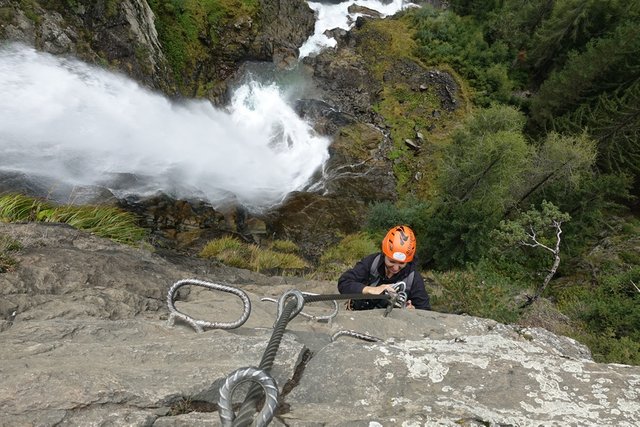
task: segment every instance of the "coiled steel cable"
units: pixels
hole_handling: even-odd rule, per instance
[[[272,419],[274,415],[277,404],[278,390],[276,382],[268,373],[263,370],[252,367],[238,369],[230,374],[220,389],[220,394],[218,402],[220,419],[223,427],[232,427],[235,416],[232,407],[232,398],[235,388],[242,383],[249,381],[259,385],[265,395],[265,402],[254,422],[254,426],[259,427],[267,426]]]
[[[305,303],[305,299],[303,293],[295,289],[291,289],[282,294],[277,303],[277,308],[276,321],[281,318],[282,313],[284,309],[285,301],[291,296],[295,296],[297,305],[296,304],[295,310],[291,313],[290,318],[287,319],[287,323],[297,315],[302,312]]]
[[[259,368],[266,373],[270,372],[276,355],[287,325],[297,314],[301,313],[305,302],[313,302],[334,300],[363,299],[378,299],[391,300],[393,297],[387,294],[373,295],[353,294],[339,294],[325,295],[311,294],[303,295],[302,292],[295,290],[288,290],[278,301],[278,312],[272,335],[263,355]],[[251,422],[251,418],[263,390],[262,386],[254,383],[250,388],[239,410],[236,418],[232,420],[232,426],[247,427]],[[351,333],[345,330],[345,333],[366,340],[379,340],[377,338],[355,332]],[[227,422],[229,416],[226,411],[224,415],[226,417],[222,422]],[[257,425],[260,420],[256,420],[254,424]],[[295,300],[290,298],[295,296]]]
[[[179,319],[184,321],[193,327],[198,333],[203,332],[205,328],[210,329],[234,329],[244,324],[250,316],[251,308],[251,303],[247,294],[243,290],[226,285],[218,284],[196,279],[184,279],[173,284],[168,291],[167,298],[167,303],[170,313],[168,323],[171,327],[175,323],[175,319]],[[186,285],[198,286],[213,290],[217,290],[234,294],[242,300],[243,306],[243,312],[241,316],[238,320],[231,322],[211,322],[195,319],[188,315],[179,311],[175,306],[175,295],[177,290],[181,287]]]
[[[301,312],[298,309],[302,295],[298,292],[298,294],[291,294],[295,299],[286,303],[275,324],[273,333],[262,358],[259,368],[266,372],[270,372],[278,349],[287,324],[295,316],[294,311]],[[251,421],[251,416],[254,411],[256,403],[260,397],[261,389],[258,385],[253,385],[249,390],[234,422],[234,426],[240,426],[244,427],[248,426]],[[304,299],[302,299],[302,305],[304,305]]]

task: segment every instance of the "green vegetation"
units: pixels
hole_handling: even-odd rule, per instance
[[[222,42],[226,32],[231,31],[234,23],[243,19],[257,22],[258,0],[150,0],[149,3],[157,18],[156,23],[159,37],[176,79],[182,90],[186,90],[187,85],[195,76],[199,67],[220,55],[223,51]],[[252,26],[252,31],[257,31],[257,26]]]
[[[497,273],[489,261],[483,261],[464,270],[451,270],[443,272],[432,272],[431,277],[432,286],[427,286],[432,298],[432,308],[438,311],[459,314],[464,313],[496,320],[505,323],[512,323],[518,321],[519,313],[514,295],[519,291],[508,276]]]
[[[0,221],[7,222],[37,221],[44,222],[58,222],[65,223],[79,229],[88,231],[102,237],[109,238],[120,243],[135,244],[141,242],[146,238],[148,232],[137,225],[136,217],[132,214],[111,206],[57,206],[47,202],[21,195],[5,195],[0,197]]]
[[[415,140],[418,132],[429,137],[422,142],[421,153],[430,153],[437,150],[449,131],[466,112],[463,108],[452,110],[445,108],[437,92],[442,89],[443,82],[420,87],[427,79],[427,69],[415,64],[421,64],[421,58],[416,54],[417,48],[416,41],[411,38],[412,19],[410,14],[399,19],[370,21],[358,30],[358,42],[356,51],[363,60],[363,65],[381,86],[369,90],[377,93],[373,107],[376,112],[383,116],[388,127],[393,144],[389,157],[394,161],[394,173],[399,193],[405,195],[419,194],[424,196],[432,191],[431,182],[436,173],[432,156],[422,155],[417,160],[416,153],[407,147],[405,140]],[[462,106],[466,105],[466,91],[463,83],[456,82],[461,88],[459,94]],[[427,166],[419,170],[423,176],[417,183],[414,178],[418,170],[419,162]],[[454,76],[458,74],[447,66],[443,68]],[[356,137],[350,142],[354,145],[359,145],[360,139]],[[406,76],[413,76],[413,82],[409,83]]]
[[[368,20],[352,34],[356,52],[339,50],[336,62],[356,63],[369,78],[362,80],[363,91],[372,95],[373,108],[383,119],[393,144],[389,151],[401,199],[372,205],[362,232],[347,236],[325,252],[311,275],[333,280],[365,255],[379,250],[379,239],[392,224],[408,223],[418,234],[418,254],[436,310],[489,317],[501,321],[544,327],[587,343],[598,361],[640,364],[640,228],[637,199],[640,188],[640,2],[620,0],[450,0],[448,11],[426,7],[406,11],[394,19]],[[161,42],[181,92],[198,95],[218,84],[206,75],[208,68],[224,68],[240,57],[242,46],[234,46],[228,35],[241,30],[249,41],[260,30],[259,0],[150,0]],[[0,221],[62,221],[121,241],[134,242],[145,236],[132,218],[114,208],[57,206],[20,196],[0,197]],[[200,254],[234,266],[270,273],[309,274],[311,268],[292,242],[275,241],[262,248],[228,237],[210,242]],[[333,144],[354,159],[366,159],[384,141],[381,132],[362,123],[342,128]],[[13,268],[16,243],[0,237],[0,271]],[[39,1],[19,0],[26,17],[37,23]],[[444,105],[442,90],[447,84],[456,85],[456,109]],[[430,71],[444,70],[452,80],[428,80]],[[77,8],[78,1],[50,2],[59,8]],[[420,150],[408,149],[406,140],[416,140],[421,135]],[[0,20],[14,19],[11,9],[1,8]],[[107,1],[107,13],[117,10],[117,0]]]
[[[259,272],[287,274],[300,274],[306,271],[309,267],[308,263],[303,259],[291,252],[297,252],[297,250],[291,242],[277,241],[273,243],[271,249],[262,248],[257,245],[243,242],[236,238],[230,236],[226,236],[221,238],[210,241],[200,252],[200,256],[204,258],[213,258],[227,265],[248,269]]]
[[[35,23],[39,23],[41,19],[39,15],[36,13],[37,1],[35,0],[20,0],[20,7],[24,12],[26,17]]]
[[[315,273],[318,278],[330,280],[336,280],[342,272],[352,267],[362,258],[379,250],[379,243],[373,240],[370,236],[363,232],[344,236],[341,241],[327,249],[321,257]]]
[[[278,239],[270,242],[270,249],[271,249],[277,252],[297,254],[300,251],[298,246],[294,242],[287,240],[282,240]]]
[[[11,252],[21,249],[21,244],[17,241],[5,235],[0,234],[0,273],[6,272],[12,269],[17,265],[17,261],[11,256]]]
[[[430,191],[404,191],[398,203],[382,202],[371,207],[365,230],[379,236],[394,223],[407,223],[417,231],[419,259],[427,273],[435,309],[542,327],[574,337],[590,347],[597,361],[640,364],[640,265],[637,212],[632,211],[640,191],[639,100],[640,3],[615,0],[513,1],[452,0],[447,11],[426,7],[406,14],[400,21],[409,22],[415,42],[410,51],[426,65],[452,68],[464,87],[468,84],[472,111],[456,126],[449,126],[430,147],[429,158],[419,157],[395,171],[421,172],[430,177]],[[410,91],[387,83],[390,100],[381,101],[376,108],[390,122],[394,140],[406,138],[412,123],[419,123],[420,104],[430,105],[428,97],[412,100]],[[395,157],[404,158],[399,145]]]
[[[510,100],[513,84],[508,76],[509,63],[511,55],[508,47],[504,42],[500,41],[490,44],[483,38],[483,27],[470,17],[461,17],[452,12],[444,11],[438,11],[430,7],[423,7],[415,14],[413,24],[416,29],[417,54],[426,64],[433,65],[447,64],[455,69],[474,89],[473,99],[479,105],[487,106],[493,101],[506,102]]]

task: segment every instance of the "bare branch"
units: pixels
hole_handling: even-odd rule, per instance
[[[560,223],[556,221],[553,221],[553,227],[557,228],[558,232],[556,235],[557,237],[556,250],[552,249],[537,240],[537,235],[532,225],[529,226],[531,232],[526,234],[528,238],[533,241],[533,243],[529,243],[523,240],[519,242],[522,246],[534,247],[541,247],[549,251],[555,255],[559,252],[560,234],[562,232],[560,228]]]
[[[553,277],[556,273],[560,263],[560,247],[562,230],[561,229],[561,222],[554,220],[553,223],[553,227],[556,228],[556,239],[555,249],[552,249],[534,240],[537,245],[528,244],[527,246],[540,246],[552,252],[554,256],[554,261],[552,267],[544,280],[542,285],[533,297],[528,297],[526,302],[520,308],[524,308],[534,303],[542,294]]]
[[[640,288],[638,288],[638,286],[632,281],[630,281],[631,283],[638,292],[640,293]]]

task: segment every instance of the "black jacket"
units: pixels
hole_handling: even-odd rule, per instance
[[[404,280],[413,271],[415,271],[413,282],[407,294],[408,300],[410,300],[415,308],[429,310],[431,310],[429,296],[426,292],[423,279],[420,274],[416,269],[415,259],[409,263],[393,277],[387,278],[385,274],[384,256],[382,253],[378,268],[378,273],[380,280],[378,284],[392,284]],[[362,259],[352,268],[343,273],[338,280],[338,289],[341,294],[361,294],[364,287],[370,285],[375,278],[371,276],[371,267],[379,253],[374,253]],[[386,307],[388,301],[382,300],[355,300],[353,308],[357,310],[361,309],[382,308]]]

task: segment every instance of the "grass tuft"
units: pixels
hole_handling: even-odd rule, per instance
[[[206,258],[214,258],[224,264],[239,268],[243,268],[259,272],[288,273],[299,273],[309,268],[308,263],[300,257],[290,252],[299,250],[292,242],[277,241],[271,244],[271,249],[263,249],[257,245],[245,243],[234,237],[228,236],[209,241],[200,253],[200,256]]]
[[[146,238],[148,233],[145,229],[137,225],[137,219],[134,214],[123,211],[115,207],[109,206],[58,206],[48,202],[17,194],[11,194],[0,197],[0,221],[7,222],[22,222],[26,221],[51,222],[65,223],[79,229],[87,231],[99,236],[111,239],[120,243],[133,244],[140,242]]]
[[[19,263],[11,256],[10,252],[16,251],[22,248],[21,244],[17,241],[5,235],[0,234],[0,273],[4,273],[13,269]]]

